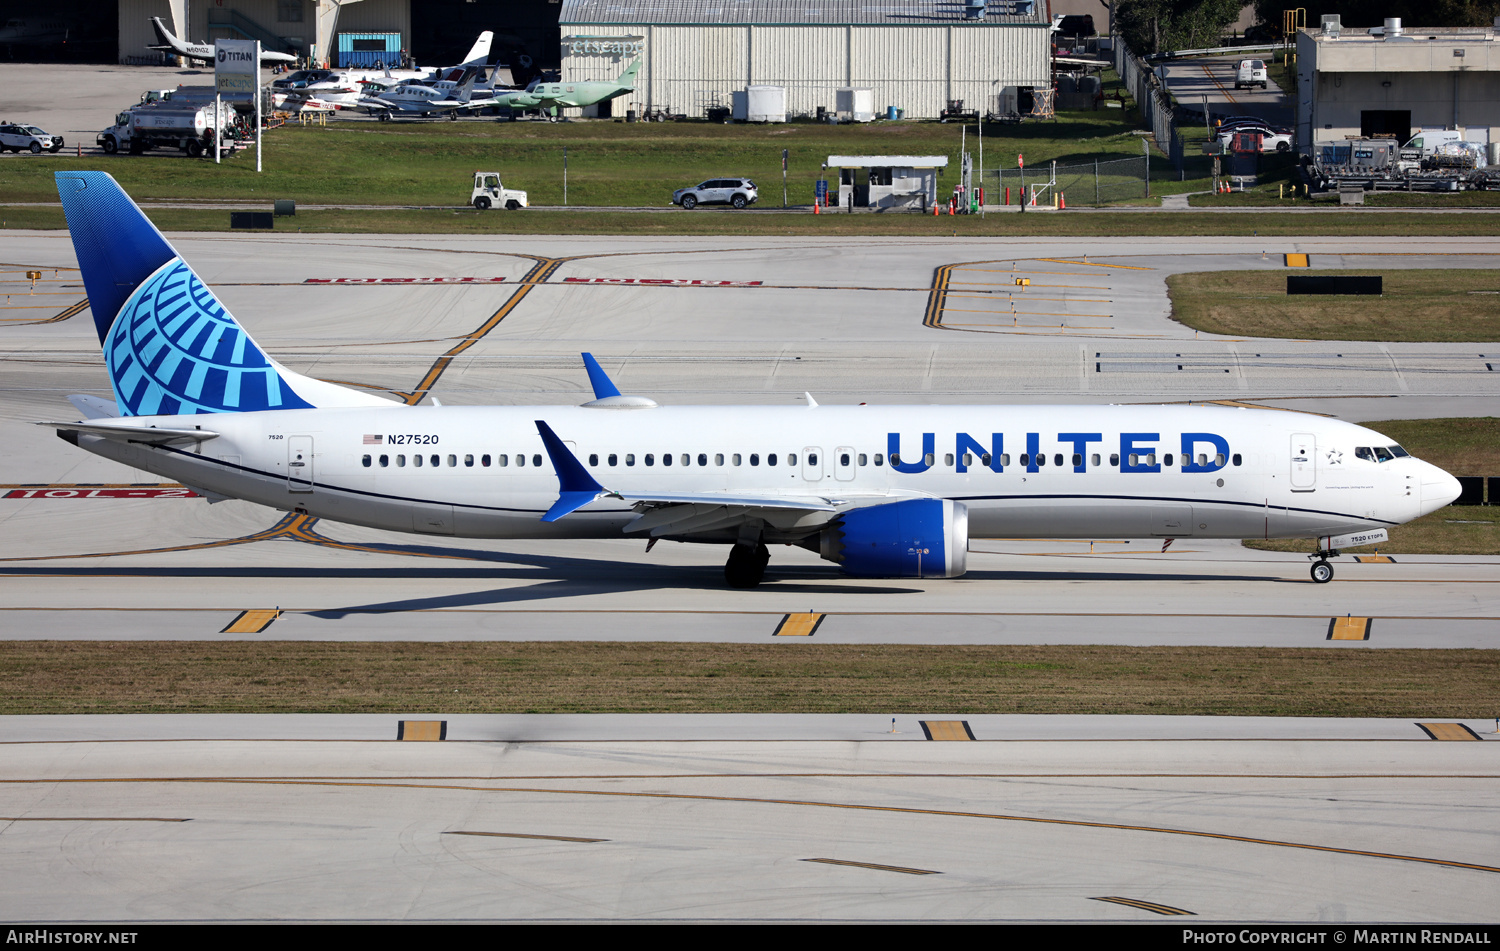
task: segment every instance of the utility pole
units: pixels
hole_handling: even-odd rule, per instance
[[[568,174],[567,146],[563,146],[563,190],[564,206],[568,206],[568,186],[567,182]]]

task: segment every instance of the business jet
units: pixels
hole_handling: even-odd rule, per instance
[[[409,406],[296,373],[267,355],[114,180],[103,171],[58,171],[55,175],[115,397],[70,396],[84,420],[44,423],[74,446],[188,485],[211,502],[233,498],[338,521],[402,532],[496,538],[661,538],[729,546],[725,581],[743,588],[761,582],[773,543],[809,548],[856,577],[952,578],[964,574],[970,538],[1005,537],[1318,538],[1311,577],[1326,583],[1337,548],[1383,541],[1388,528],[1443,507],[1460,493],[1454,477],[1410,455],[1390,438],[1351,423],[1291,412],[1210,406],[819,406],[810,395],[800,407],[660,406],[648,398],[622,394],[591,355],[582,355],[595,398],[563,407]]]
[[[640,63],[638,58],[614,81],[598,81],[563,83],[545,83],[535,80],[524,90],[496,92],[487,104],[516,110],[531,109],[556,110],[563,107],[583,107],[623,96],[633,91]]]
[[[159,45],[147,46],[148,49],[172,53],[194,60],[212,63],[215,58],[215,49],[213,44],[193,43],[178,38],[167,29],[160,17],[150,17],[153,28],[161,42]],[[263,48],[260,55],[261,62],[270,63],[296,63],[296,57],[290,54],[267,50]]]

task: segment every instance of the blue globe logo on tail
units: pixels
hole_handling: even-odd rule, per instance
[[[196,275],[179,257],[173,257],[142,282],[129,296],[110,327],[104,343],[105,358],[120,410],[127,415],[172,415],[310,408],[279,376],[276,368]]]

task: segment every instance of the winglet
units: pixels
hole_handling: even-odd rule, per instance
[[[559,479],[560,489],[558,501],[541,517],[544,522],[556,521],[578,509],[610,493],[599,484],[573,455],[562,441],[544,421],[536,420],[535,424]]]
[[[622,395],[618,388],[612,382],[591,353],[585,352],[581,355],[597,400]]]

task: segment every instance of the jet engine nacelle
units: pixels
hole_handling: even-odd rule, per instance
[[[819,552],[823,558],[838,563],[847,574],[866,577],[954,578],[965,574],[968,539],[968,508],[961,502],[932,499],[912,499],[848,510],[819,535]]]

